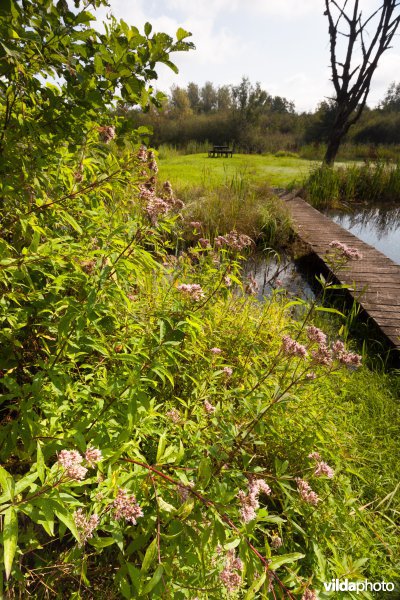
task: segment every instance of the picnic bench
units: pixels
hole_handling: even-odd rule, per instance
[[[214,145],[213,148],[208,151],[208,157],[212,157],[213,158],[217,157],[224,156],[227,158],[233,156],[233,149],[229,148],[229,146],[223,145]]]

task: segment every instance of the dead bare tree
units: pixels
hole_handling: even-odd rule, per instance
[[[382,0],[380,6],[364,18],[361,8],[362,0],[343,0],[339,2],[335,0],[325,0],[326,9],[324,14],[328,17],[329,27],[332,80],[336,92],[335,103],[335,116],[331,130],[324,161],[327,165],[333,164],[341,143],[349,128],[356,123],[360,117],[365,106],[370,88],[372,78],[381,56],[389,47],[400,22],[400,15],[397,10],[400,5],[400,0]],[[339,36],[347,40],[342,49]]]

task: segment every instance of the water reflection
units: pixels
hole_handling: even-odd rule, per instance
[[[251,256],[246,262],[244,270],[244,279],[250,275],[255,278],[258,286],[258,298],[261,302],[265,296],[269,296],[273,290],[284,290],[288,296],[299,297],[305,300],[313,300],[315,296],[311,286],[307,280],[305,274],[300,271],[295,262],[289,255],[282,253],[278,255],[273,251],[268,251],[263,253],[258,252]]]
[[[358,205],[353,207],[351,213],[329,209],[323,212],[337,223],[367,243],[373,246],[400,265],[400,206],[369,206]]]

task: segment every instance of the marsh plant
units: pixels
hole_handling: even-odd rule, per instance
[[[187,49],[184,30],[178,30],[176,42],[164,34],[152,34],[148,23],[144,35],[124,23],[112,22],[104,35],[89,27],[88,6],[73,14],[65,4],[39,1],[23,7],[11,2],[10,14],[0,13],[3,36],[8,43],[1,89],[3,129],[2,230],[0,244],[0,375],[1,403],[0,457],[3,593],[7,598],[268,598],[315,599],[324,582],[343,575],[355,578],[393,576],[395,550],[393,481],[396,434],[382,440],[382,424],[355,403],[354,390],[373,389],[374,408],[392,419],[387,427],[394,429],[396,406],[388,385],[379,391],[377,380],[363,369],[361,357],[334,335],[328,335],[311,322],[319,307],[306,307],[302,321],[291,319],[293,304],[277,293],[262,305],[254,299],[254,282],[241,286],[240,257],[252,238],[241,229],[220,230],[212,242],[198,237],[189,252],[173,253],[172,235],[186,207],[170,182],[159,182],[156,155],[139,141],[141,132],[134,132],[125,145],[118,119],[110,120],[107,103],[95,86],[125,94],[133,102],[148,101],[148,89],[140,83],[151,75],[159,57],[169,65],[169,52]],[[59,67],[66,78],[60,87],[46,86],[36,74],[56,73]],[[92,62],[83,50],[82,38],[91,38]],[[365,422],[374,441],[363,447]],[[344,428],[340,421],[353,410],[352,424]],[[89,111],[81,86],[85,86],[93,104]],[[67,51],[61,42],[67,32],[71,41]],[[191,227],[199,233],[203,223],[194,220]],[[337,401],[338,414],[329,409]]]

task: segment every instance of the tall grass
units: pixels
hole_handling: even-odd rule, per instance
[[[362,165],[352,165],[335,169],[325,165],[315,167],[303,183],[303,188],[308,201],[318,207],[330,206],[344,202],[360,201],[367,202],[400,202],[400,163],[389,165],[381,161],[371,163],[366,163]]]
[[[238,172],[234,176],[226,177],[225,184],[209,188],[204,185],[193,187],[186,187],[181,190],[177,190],[177,194],[185,203],[184,215],[185,227],[184,238],[190,240],[193,228],[188,224],[192,221],[200,221],[202,225],[202,234],[212,240],[216,236],[234,230],[249,236],[256,242],[275,247],[283,245],[288,241],[291,231],[291,223],[287,208],[281,200],[273,194],[267,185],[256,185],[242,173]]]

